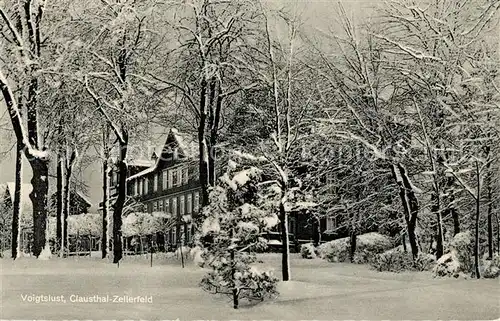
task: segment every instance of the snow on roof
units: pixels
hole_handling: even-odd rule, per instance
[[[92,202],[91,201],[86,195],[79,191],[76,191],[76,194],[82,198],[88,205],[92,206]]]
[[[141,159],[135,159],[127,162],[128,165],[131,166],[148,167],[153,166],[155,162],[156,161],[151,160]]]
[[[173,137],[179,148],[182,155],[188,158],[193,158],[197,157],[198,153],[198,144],[195,139],[191,138],[186,134],[181,134],[176,128],[171,128],[167,137],[164,144],[155,149],[155,153],[159,156],[156,161],[152,161],[150,167],[134,175],[130,176],[127,180],[131,180],[142,176],[155,171],[159,164],[162,158],[161,157],[162,153],[167,145],[171,136]]]

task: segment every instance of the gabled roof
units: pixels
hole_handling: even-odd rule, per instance
[[[193,138],[186,134],[181,134],[176,128],[171,128],[168,134],[164,144],[155,150],[155,152],[158,157],[152,166],[134,175],[130,176],[127,180],[131,180],[142,176],[155,171],[159,164],[162,159],[162,154],[168,150],[170,146],[171,142],[176,142],[175,143],[179,149],[179,153],[186,158],[192,159],[198,156],[198,145],[197,141]]]
[[[86,195],[79,191],[76,191],[76,194],[86,203],[90,206],[92,206],[92,202],[91,201]]]

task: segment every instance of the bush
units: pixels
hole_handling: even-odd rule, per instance
[[[357,246],[354,258],[354,263],[362,264],[367,263],[374,259],[375,255],[382,253],[392,248],[393,244],[392,240],[387,236],[377,233],[371,232],[373,233],[362,234],[357,237]],[[340,239],[325,243],[318,247],[318,252],[319,256],[331,262],[345,262],[349,261],[349,254],[350,250],[349,237]]]
[[[483,263],[483,277],[486,278],[496,278],[500,277],[500,255],[495,255],[492,260],[484,260]]]
[[[434,256],[427,254],[419,253],[418,259],[413,260],[411,253],[404,252],[403,248],[400,246],[375,256],[371,263],[372,268],[376,269],[378,271],[398,272],[407,271],[426,271],[431,269],[433,264],[435,260]]]
[[[450,251],[459,263],[460,271],[466,273],[473,272],[474,268],[474,259],[473,255],[474,251],[473,239],[469,231],[456,234],[450,243]]]
[[[307,259],[313,259],[317,257],[316,252],[316,250],[313,244],[311,243],[306,243],[308,244],[303,244],[300,249],[301,257]]]
[[[436,263],[436,265],[433,270],[435,276],[439,276],[441,277],[445,276],[458,278],[461,275],[469,275],[474,271],[473,242],[470,232],[467,231],[456,234],[449,244],[449,253],[444,254]]]
[[[454,252],[452,252],[443,255],[437,262],[433,270],[434,275],[442,277],[446,276],[450,277],[452,276],[457,278],[460,274],[461,270],[459,261],[457,257]]]

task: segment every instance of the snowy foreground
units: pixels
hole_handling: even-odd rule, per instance
[[[175,259],[159,261],[151,268],[147,258],[125,258],[120,267],[94,258],[52,259],[46,262],[24,257],[14,262],[9,259],[0,259],[1,286],[0,319],[7,319],[237,319],[283,319],[287,320],[308,319],[478,319],[496,319],[500,317],[500,288],[498,280],[473,280],[433,279],[429,273],[410,273],[398,274],[373,272],[367,266],[329,263],[321,260],[305,260],[294,256],[292,260],[292,274],[294,281],[279,285],[280,297],[275,300],[253,306],[244,304],[239,310],[232,310],[229,298],[207,294],[197,286],[204,272],[190,262],[183,270]],[[92,296],[108,297],[112,301],[116,296],[120,302],[82,303],[69,301]],[[280,256],[273,254],[267,254],[261,257],[265,266],[274,267],[279,273]],[[51,296],[52,301],[64,295],[65,302],[33,302],[35,297],[40,295]],[[142,303],[140,299],[132,299],[138,296],[145,297]]]

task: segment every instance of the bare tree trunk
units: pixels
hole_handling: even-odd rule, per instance
[[[431,198],[433,203],[432,207],[432,211],[436,216],[436,245],[437,243],[436,250],[436,259],[438,259],[444,254],[443,241],[443,230],[442,221],[439,202],[439,196],[436,195],[437,192],[435,191]]]
[[[33,205],[33,246],[32,250],[34,256],[38,257],[46,245],[47,208],[48,182],[48,160],[38,158],[30,159],[30,164],[32,169],[33,175],[31,182],[34,190],[29,194]]]
[[[492,178],[491,166],[490,147],[486,145],[485,150],[487,164],[486,165],[486,176],[485,181],[487,193],[487,205],[488,203],[487,212],[487,228],[488,250],[488,258],[491,259],[493,258],[494,249],[493,240],[493,226],[492,222],[493,208],[493,197],[492,182],[491,178]]]
[[[480,177],[480,170],[478,161],[476,159],[476,174],[477,194],[475,200],[476,200],[476,204],[475,227],[475,241],[474,252],[475,270],[475,274],[477,279],[481,278],[480,277],[479,262],[479,229],[480,207],[481,194]]]
[[[487,215],[488,243],[488,254],[489,260],[493,258],[494,249],[493,242],[493,225],[492,221],[493,211],[492,189],[490,184],[488,187],[487,185],[488,193],[488,210]]]
[[[114,203],[113,220],[113,263],[118,263],[121,259],[123,254],[122,245],[122,214],[125,201],[126,197],[126,186],[127,170],[127,166],[125,162],[128,146],[128,134],[122,129],[122,135],[123,141],[119,140],[120,147],[118,164],[118,176],[119,180],[118,185],[118,194],[116,202]]]
[[[208,152],[209,154],[206,138],[206,95],[207,85],[206,80],[203,80],[201,84],[200,105],[200,116],[198,130],[199,158],[199,170],[201,190],[201,202],[202,208],[209,204],[209,196],[208,192],[209,184],[209,166],[208,162],[209,158]]]
[[[496,217],[497,227],[497,254],[500,255],[500,220],[499,213],[497,210],[495,217]]]
[[[12,228],[11,255],[14,260],[18,257],[20,250],[20,226],[19,222],[21,213],[20,212],[21,197],[22,163],[23,144],[17,141],[16,148],[16,153],[15,176],[14,199],[13,205]]]
[[[279,209],[280,213],[279,214],[281,232],[282,246],[282,277],[283,281],[289,281],[291,277],[290,273],[290,269],[289,256],[290,256],[289,249],[289,243],[288,220],[288,216],[285,210],[283,203],[280,203]]]
[[[63,210],[63,242],[67,248],[69,246],[68,237],[69,237],[68,232],[68,220],[71,204],[71,181],[74,162],[76,158],[76,154],[73,150],[68,156],[67,154],[64,176],[64,184],[63,193],[64,197]]]
[[[58,153],[57,158],[56,181],[56,249],[60,254],[61,252],[62,243],[63,231],[62,223],[63,209],[63,159]]]
[[[416,220],[418,215],[419,207],[417,199],[411,185],[404,168],[401,164],[396,164],[398,165],[393,165],[391,169],[394,177],[399,187],[399,193],[403,207],[404,211],[405,221],[407,225],[407,231],[413,258],[415,259],[418,257],[419,249],[415,230],[416,226]],[[399,175],[395,172],[398,171]]]
[[[232,292],[233,304],[233,308],[237,310],[239,305],[238,290],[236,286],[236,280],[235,276],[236,272],[235,255],[235,250],[233,246],[231,250],[230,249],[231,271]],[[234,235],[234,231],[232,228],[230,231],[230,238],[232,239]]]
[[[313,227],[313,238],[314,246],[319,246],[321,242],[321,221],[320,217],[316,217],[314,218]]]
[[[108,237],[107,239],[108,228],[109,192],[109,188],[108,184],[109,180],[109,174],[108,161],[110,154],[108,145],[109,137],[109,125],[105,124],[103,132],[103,174],[102,178],[103,200],[103,209],[102,226],[101,245],[102,259],[107,258],[108,248]]]
[[[349,258],[351,263],[354,263],[354,258],[356,250],[357,244],[357,233],[356,229],[351,229],[350,234],[350,247]]]

